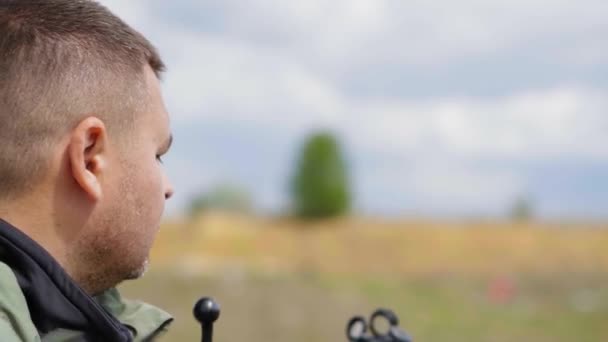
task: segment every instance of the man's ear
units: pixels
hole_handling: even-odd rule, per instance
[[[87,193],[91,200],[96,201],[100,200],[103,196],[102,189],[102,176],[106,169],[107,155],[107,132],[104,123],[99,119],[95,117],[87,117],[78,124],[72,131],[68,149],[69,161],[71,168],[72,175],[83,191]]]

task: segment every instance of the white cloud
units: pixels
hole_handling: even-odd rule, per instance
[[[415,152],[438,151],[454,156],[470,158],[505,158],[515,160],[537,158],[575,158],[608,160],[608,151],[603,147],[608,145],[608,134],[604,133],[608,125],[608,100],[603,91],[576,87],[560,87],[552,89],[539,90],[495,98],[465,98],[437,99],[386,104],[381,102],[368,105],[360,116],[361,122],[355,126],[353,134],[362,145],[370,144],[378,149],[390,147],[402,150],[404,154]]]
[[[469,157],[503,157],[516,159],[569,157],[599,159],[608,158],[608,152],[603,149],[608,141],[608,136],[603,133],[608,123],[608,102],[604,91],[582,86],[558,86],[546,89],[529,90],[493,98],[461,97],[401,100],[390,98],[358,98],[341,91],[338,86],[310,68],[268,48],[247,45],[202,34],[197,35],[181,32],[172,40],[173,54],[183,45],[191,48],[171,60],[171,70],[165,82],[167,102],[177,121],[219,119],[297,130],[323,125],[333,127],[348,136],[360,146],[411,153],[439,150],[444,153]]]
[[[558,76],[542,86],[507,89],[495,96],[435,94],[419,98],[397,91],[400,95],[354,94],[349,91],[350,81],[360,74],[388,73],[394,80],[394,89],[411,73],[428,73],[453,69],[463,61],[470,63],[454,83],[466,83],[469,78],[491,87],[504,81],[480,73],[475,63],[513,71],[513,77],[526,82],[530,76],[524,62],[555,66],[555,73],[604,63],[608,48],[603,42],[608,31],[608,3],[602,0],[566,1],[531,0],[442,2],[385,0],[287,1],[273,0],[156,2],[153,9],[144,1],[108,1],[101,1],[149,37],[159,48],[170,68],[164,83],[165,96],[174,120],[182,123],[209,120],[245,123],[275,130],[298,132],[317,126],[333,127],[347,138],[355,150],[413,160],[414,167],[403,165],[379,175],[365,174],[363,183],[385,184],[409,194],[430,206],[435,203],[497,210],[526,187],[526,181],[518,170],[500,170],[480,167],[471,161],[498,160],[508,161],[567,160],[608,161],[608,98],[604,87]],[[204,21],[199,26],[174,20],[184,10],[190,15],[205,14],[220,23],[215,29],[206,30]],[[278,193],[267,188],[262,196],[271,202],[279,198]],[[404,72],[390,75],[393,66],[406,68]],[[171,20],[159,10],[175,11]],[[198,177],[183,173],[184,182],[190,177]],[[510,55],[520,58],[510,64]]]
[[[608,3],[602,0],[566,1],[531,0],[521,1],[486,1],[474,0],[433,2],[421,1],[378,0],[290,1],[279,0],[223,1],[187,1],[159,2],[102,0],[105,4],[135,27],[154,37],[164,34],[161,41],[156,41],[166,54],[174,40],[187,30],[191,33],[203,33],[208,22],[219,23],[219,29],[207,30],[217,39],[230,44],[272,49],[274,53],[301,64],[306,64],[318,72],[342,78],[363,69],[372,69],[387,65],[408,65],[426,69],[484,56],[489,60],[507,56],[520,48],[527,50],[538,58],[563,64],[601,62],[601,57],[608,55],[608,46],[602,43],[608,29]],[[199,15],[200,21],[183,21],[182,17]],[[191,45],[182,45],[176,50],[186,54]]]
[[[604,19],[608,13],[608,5],[602,0],[570,1],[488,1],[470,0],[455,2],[442,2],[385,0],[287,1],[252,0],[247,2],[237,1],[224,1],[221,6],[214,7],[215,14],[224,17],[222,35],[246,42],[256,42],[262,45],[271,45],[296,59],[303,58],[313,63],[322,65],[325,72],[352,71],[352,67],[380,63],[408,63],[420,65],[434,65],[481,54],[501,53],[518,45],[556,44],[551,49],[557,52],[572,51],[581,37],[593,37],[602,38],[608,29],[608,22]],[[187,3],[191,11],[209,11],[210,4],[215,2],[204,1],[197,4]]]
[[[526,183],[522,177],[512,170],[488,169],[482,169],[452,161],[438,160],[428,160],[428,161],[411,165],[411,171],[403,175],[403,191],[417,198],[417,206],[435,209],[444,212],[454,208],[466,208],[471,212],[488,212],[499,215],[503,214],[513,200],[525,192]]]
[[[165,84],[166,95],[169,106],[179,119],[196,119],[223,118],[228,120],[263,121],[290,124],[300,124],[304,121],[313,121],[334,122],[339,114],[343,112],[342,105],[336,90],[318,75],[310,72],[302,65],[274,53],[274,51],[202,34],[194,35],[187,32],[174,32],[174,38],[171,43],[173,54],[177,51],[184,51],[168,61],[170,70],[166,77]],[[188,47],[186,51],[181,47]]]
[[[604,114],[608,109],[603,91],[583,86],[556,85],[543,89],[524,90],[492,98],[456,96],[415,99],[357,97],[349,94],[315,63],[315,59],[336,53],[329,67],[357,73],[358,59],[365,58],[378,62],[386,58],[407,62],[439,63],[441,59],[469,55],[512,42],[559,35],[565,27],[569,32],[568,39],[594,25],[599,32],[608,27],[601,15],[606,7],[603,3],[574,4],[564,1],[499,2],[469,1],[439,5],[426,2],[402,2],[369,0],[325,2],[315,0],[310,2],[254,1],[246,3],[229,1],[220,6],[225,22],[225,30],[219,33],[204,33],[175,25],[152,31],[171,68],[164,83],[167,101],[176,121],[216,119],[265,124],[286,129],[324,125],[336,127],[360,146],[414,153],[438,150],[448,154],[470,157],[544,158],[568,157],[605,159],[608,154],[600,147],[607,142],[602,129],[607,123]],[[150,14],[142,2],[105,2],[130,21],[150,26]],[[264,44],[253,37],[283,35],[282,45]],[[602,48],[595,48],[579,58],[603,54]],[[162,21],[162,15],[156,12],[154,20]]]
[[[358,160],[354,163],[353,175],[356,186],[356,197],[361,208],[387,213],[446,214],[469,215],[476,213],[484,213],[490,215],[503,215],[516,198],[527,193],[528,179],[515,168],[510,168],[503,165],[481,165],[473,161],[451,158],[447,156],[429,154],[427,155],[418,155],[402,160],[394,159],[377,164]]]
[[[602,147],[608,144],[608,135],[603,133],[608,124],[608,100],[603,91],[582,86],[559,86],[552,88],[527,91],[494,98],[457,97],[416,100],[397,100],[389,98],[357,98],[341,92],[338,87],[304,66],[266,51],[198,36],[192,38],[182,33],[175,43],[193,47],[187,53],[176,61],[166,79],[166,98],[177,121],[217,119],[275,126],[294,130],[323,125],[333,127],[348,136],[361,147],[398,151],[404,154],[435,151],[467,157],[526,159],[535,158],[569,158],[608,159],[608,152]]]

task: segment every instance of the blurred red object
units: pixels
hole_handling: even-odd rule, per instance
[[[501,276],[493,279],[488,283],[487,295],[489,301],[495,303],[504,304],[512,301],[516,294],[516,289],[515,282],[510,278],[505,276]]]

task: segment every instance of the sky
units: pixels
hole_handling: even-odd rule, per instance
[[[608,219],[608,3],[604,0],[519,0],[499,1],[307,0],[217,0],[134,1],[102,0],[103,4],[143,34],[157,47],[169,68],[162,81],[164,97],[171,117],[175,143],[164,164],[177,192],[168,205],[168,215],[179,215],[193,196],[220,183],[236,184],[249,190],[261,212],[275,212],[287,207],[288,183],[298,151],[307,135],[318,129],[330,129],[339,137],[351,172],[356,211],[370,215],[398,216],[503,217],[518,197],[530,198],[540,218]]]

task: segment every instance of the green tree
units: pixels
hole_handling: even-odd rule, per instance
[[[296,215],[301,218],[327,218],[345,214],[351,207],[351,194],[347,167],[337,140],[330,132],[317,132],[309,137],[302,148],[291,183],[291,192],[293,208]]]

